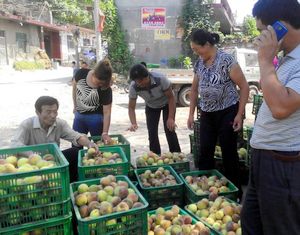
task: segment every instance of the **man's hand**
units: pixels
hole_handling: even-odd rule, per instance
[[[138,129],[138,125],[136,124],[132,124],[127,130],[134,132]]]
[[[167,123],[167,128],[171,131],[175,131],[175,129],[177,126],[175,123],[174,119],[170,118],[168,118]]]
[[[187,125],[188,129],[193,130],[194,126],[194,117],[193,116],[189,116],[188,120],[187,121]]]
[[[96,151],[97,154],[99,151],[98,145],[95,143],[91,141],[88,146],[88,148],[94,148]]]
[[[256,46],[258,50],[258,58],[260,62],[266,62],[273,63],[273,60],[277,53],[279,48],[279,43],[278,43],[276,34],[272,26],[269,25],[266,30],[263,30],[259,36],[255,39],[254,43]]]

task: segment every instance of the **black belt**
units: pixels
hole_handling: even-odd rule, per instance
[[[262,150],[264,151],[271,155],[274,158],[281,161],[288,162],[293,162],[300,161],[300,152],[295,151],[291,152],[282,152],[287,154],[286,155],[284,154],[279,153],[278,151],[268,150]],[[292,154],[294,155],[291,155]]]

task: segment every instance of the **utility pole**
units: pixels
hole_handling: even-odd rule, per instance
[[[101,60],[103,56],[102,53],[101,38],[101,34],[98,29],[100,17],[99,11],[100,9],[99,0],[94,0],[94,18],[95,26],[96,44],[96,54],[97,62]]]

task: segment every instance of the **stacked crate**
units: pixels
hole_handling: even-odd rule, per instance
[[[128,161],[122,147],[117,146],[111,147],[106,146],[104,147],[99,147],[99,151],[102,152],[109,152],[113,154],[116,153],[121,157],[122,161],[123,162],[117,163],[111,163],[107,162],[106,164],[98,164],[85,166],[83,163],[82,158],[84,157],[88,150],[84,149],[85,150],[80,150],[78,154],[78,174],[79,180],[93,179],[102,177],[108,175],[128,175],[129,167]]]
[[[165,166],[148,167],[136,169],[135,173],[138,180],[138,184],[140,191],[147,201],[148,201],[149,205],[148,211],[150,209],[155,209],[159,207],[171,206],[172,205],[177,205],[179,206],[183,204],[184,198],[184,192],[183,183],[179,176],[171,166]],[[169,175],[173,176],[176,182],[175,184],[165,184],[165,182],[162,184],[158,184],[155,186],[145,185],[145,179],[140,176],[146,172],[151,172],[148,178],[155,178],[155,172],[162,168],[167,171]]]
[[[258,112],[263,101],[263,95],[259,94],[256,95],[255,96],[254,94],[253,99],[252,114],[255,115],[255,120],[256,120]]]
[[[20,234],[29,231],[39,230],[43,231],[50,230],[56,230],[57,234],[71,234],[70,228],[71,212],[69,182],[69,176],[68,163],[56,144],[45,144],[41,145],[29,146],[0,150],[1,171],[7,173],[0,173],[0,234]],[[38,155],[46,159],[50,157],[56,165],[46,165],[44,161],[37,157],[41,163],[35,162],[33,169],[24,163],[23,168],[19,163],[19,168],[13,167],[18,163],[7,163],[5,159],[9,157],[11,159],[16,157],[19,161],[22,157],[26,163],[25,156],[32,156]],[[42,162],[45,165],[41,167]]]
[[[111,204],[108,200],[99,201],[100,206],[93,208],[85,218],[83,215],[83,207],[89,207],[93,201],[88,202],[88,201],[80,206],[78,204],[80,194],[92,193],[97,191],[91,188],[99,187],[98,195],[103,187],[103,183],[101,184],[102,180],[106,177],[101,178],[76,182],[71,184],[71,197],[73,204],[74,211],[78,225],[78,231],[79,235],[85,235],[89,234],[98,235],[114,235],[118,234],[127,235],[139,235],[147,233],[147,209],[148,203],[136,188],[134,184],[125,176],[120,175],[115,177],[115,181],[112,181],[114,185],[113,196],[117,192],[121,193],[120,191],[123,186],[117,185],[120,183],[128,185],[128,190],[138,195],[138,203],[141,204],[137,207],[132,206],[131,208],[123,209],[121,207],[109,210],[107,204]],[[84,185],[82,184],[89,186],[88,192],[80,193],[79,191],[80,185]],[[96,211],[99,210],[99,215],[95,216],[92,215],[93,211]],[[106,203],[106,210],[105,208]]]

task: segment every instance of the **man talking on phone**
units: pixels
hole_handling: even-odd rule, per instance
[[[256,19],[257,28],[262,32],[255,42],[258,52],[258,60],[260,68],[260,78],[264,101],[258,113],[250,143],[253,150],[251,161],[250,176],[247,192],[243,205],[241,220],[243,235],[281,235],[285,234],[294,235],[300,233],[300,116],[300,3],[296,0],[258,0],[254,6],[253,15]],[[277,52],[282,50],[284,55],[276,70],[272,62]],[[277,20],[285,27],[271,27]],[[281,40],[277,40],[277,35],[285,34]],[[276,33],[274,29],[281,31]],[[280,30],[288,31],[286,33]]]

